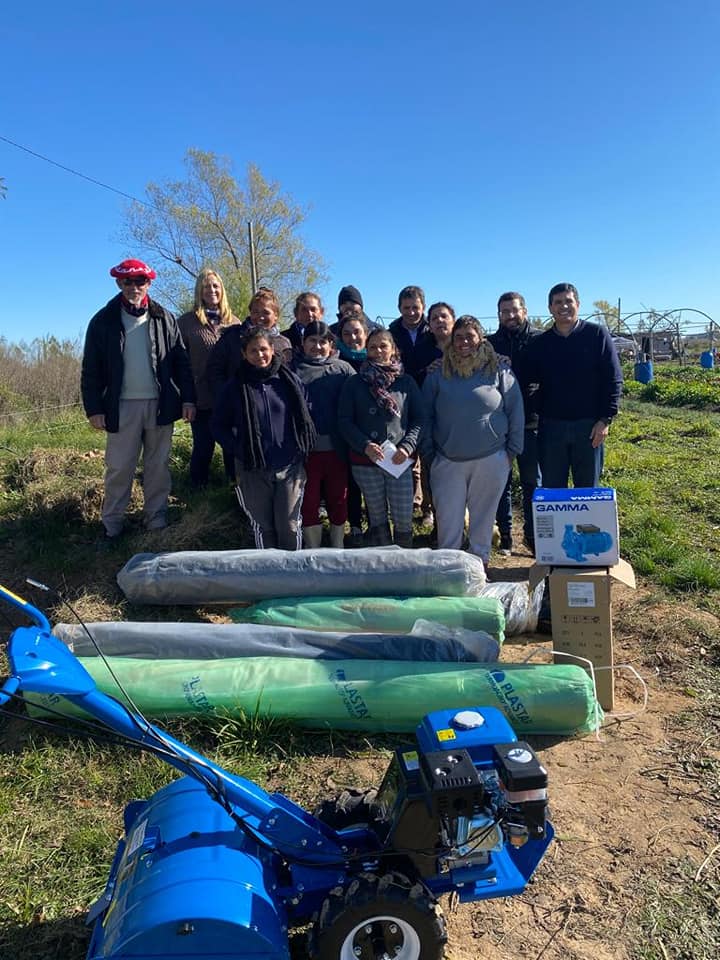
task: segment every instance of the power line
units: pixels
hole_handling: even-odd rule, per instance
[[[154,205],[85,174],[58,162],[10,139],[0,135],[0,141],[4,142],[34,157],[44,161],[62,170],[87,181],[127,199],[147,207],[153,207]]]

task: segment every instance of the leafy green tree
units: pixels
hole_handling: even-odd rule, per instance
[[[235,313],[243,317],[251,292],[251,273],[247,223],[253,223],[258,283],[275,289],[286,314],[298,291],[313,288],[325,280],[325,263],[321,256],[307,246],[300,233],[307,211],[281,190],[280,184],[266,180],[257,166],[249,163],[243,184],[235,178],[230,160],[192,147],[185,155],[186,179],[147,184],[147,203],[134,202],[127,209],[122,239],[132,245],[132,255],[145,256],[159,272],[155,285],[159,297],[179,309],[187,309],[192,303],[194,279],[203,267],[211,267],[221,275]]]
[[[611,305],[608,301],[602,300],[598,300],[593,302],[596,313],[603,315],[605,324],[611,332],[620,332],[620,319],[617,305]]]

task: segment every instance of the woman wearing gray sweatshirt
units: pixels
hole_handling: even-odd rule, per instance
[[[438,548],[460,549],[462,543],[466,508],[469,514],[469,550],[488,565],[494,517],[513,460],[524,447],[524,415],[521,391],[510,369],[502,366],[476,318],[464,314],[454,324],[451,342],[444,354],[442,366],[428,375],[422,388],[429,418],[420,455],[431,461],[430,476],[438,533]]]

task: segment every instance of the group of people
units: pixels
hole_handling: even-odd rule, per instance
[[[140,260],[125,260],[110,271],[121,291],[89,321],[82,368],[82,397],[90,425],[107,433],[103,526],[108,540],[120,536],[139,454],[143,452],[144,518],[148,530],[164,527],[170,486],[169,458],[173,421],[181,416],[191,424],[193,440],[189,480],[197,489],[206,486],[216,443],[221,446],[227,478],[233,484],[258,548],[318,547],[323,539],[322,506],[328,517],[330,546],[412,546],[414,513],[435,529],[439,548],[461,548],[466,535],[469,550],[488,564],[494,523],[499,526],[502,552],[512,551],[512,467],[517,460],[522,493],[524,545],[534,552],[531,500],[536,486],[597,486],[602,472],[604,442],[619,405],[623,375],[607,328],[579,319],[579,293],[571,283],[556,284],[547,298],[553,324],[546,332],[530,327],[523,295],[510,290],[498,299],[498,329],[488,337],[475,316],[458,316],[446,301],[427,306],[420,286],[404,286],[398,297],[399,317],[386,329],[368,320],[360,292],[352,285],[340,289],[336,321],[327,324],[320,295],[305,291],[296,298],[292,325],[280,331],[281,307],[273,290],[261,287],[251,298],[244,321],[232,314],[220,275],[207,268],[196,279],[194,308],[177,320],[147,294],[156,273]],[[363,504],[369,529],[363,533]]]

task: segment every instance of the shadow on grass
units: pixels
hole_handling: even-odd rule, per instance
[[[84,915],[47,921],[39,920],[24,925],[0,924],[0,956],[9,960],[75,960],[83,960],[87,952],[91,930],[85,925]]]

